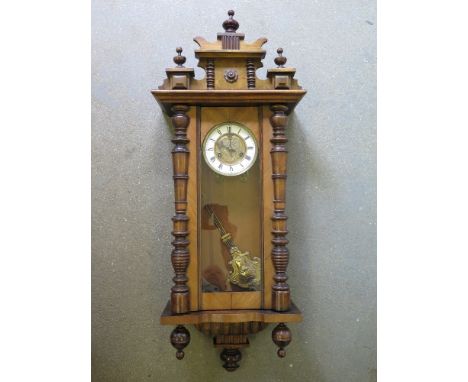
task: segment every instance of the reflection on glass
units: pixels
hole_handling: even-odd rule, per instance
[[[201,171],[202,198],[200,207],[201,219],[201,264],[202,292],[246,291],[262,290],[261,234],[260,197],[261,191],[260,187],[259,164],[258,159],[249,171],[239,176],[224,176],[214,172],[202,160]]]

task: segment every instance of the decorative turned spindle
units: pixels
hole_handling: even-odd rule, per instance
[[[208,59],[206,69],[206,77],[207,89],[214,89],[215,87],[215,67],[214,60],[212,59]]]
[[[272,105],[271,109],[273,113],[270,118],[270,122],[273,132],[271,140],[272,146],[270,151],[272,163],[273,196],[272,237],[272,259],[275,271],[273,276],[274,282],[272,289],[272,309],[276,311],[285,311],[289,310],[290,304],[290,290],[289,286],[286,282],[288,278],[286,272],[289,259],[289,253],[287,248],[288,240],[285,238],[288,232],[287,227],[287,216],[285,212],[286,205],[287,151],[286,144],[288,140],[285,134],[285,130],[288,119],[287,113],[288,107],[284,105]]]
[[[189,155],[187,130],[190,120],[187,114],[189,107],[185,105],[176,105],[171,108],[172,114],[171,120],[175,130],[175,135],[172,141],[175,145],[172,151],[173,165],[173,172],[175,203],[175,214],[172,219],[173,223],[173,229],[172,233],[174,240],[172,241],[173,249],[171,256],[171,260],[175,274],[173,279],[174,285],[171,289],[171,309],[173,313],[185,313],[189,311],[189,292],[187,272],[189,261],[189,252],[188,248],[189,242],[187,238],[189,233],[188,229],[187,202],[188,167]]]
[[[248,58],[246,63],[247,71],[247,79],[248,89],[255,89],[256,85],[255,72],[255,65],[253,59]]]

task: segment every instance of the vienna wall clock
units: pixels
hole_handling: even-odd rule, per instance
[[[281,48],[277,49],[276,68],[267,69],[267,79],[257,79],[256,70],[261,67],[266,51],[261,49],[268,39],[260,38],[250,43],[246,42],[243,33],[238,33],[239,24],[233,17],[235,12],[229,11],[228,18],[223,24],[224,32],[218,33],[216,41],[210,42],[201,37],[193,39],[200,47],[194,51],[199,66],[205,70],[205,78],[196,80],[193,69],[184,66],[186,60],[180,47],[174,59],[176,66],[166,69],[167,78],[159,88],[151,92],[164,112],[170,116],[174,130],[172,154],[175,206],[171,260],[174,274],[170,298],[161,316],[161,324],[175,326],[170,339],[179,360],[185,356],[183,350],[190,342],[189,326],[212,337],[214,346],[220,349],[224,368],[229,371],[237,370],[241,358],[240,349],[249,345],[249,334],[258,333],[271,324],[273,342],[278,346],[277,355],[285,357],[285,348],[291,341],[291,334],[287,324],[301,321],[303,316],[292,300],[287,275],[288,253],[286,202],[287,152],[286,128],[288,117],[296,105],[306,93],[294,79],[295,69],[286,66],[286,59]]]

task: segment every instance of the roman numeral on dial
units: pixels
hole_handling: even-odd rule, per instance
[[[203,144],[203,152],[204,160],[213,171],[219,174],[230,177],[240,175],[244,173],[254,165],[258,154],[258,150],[256,136],[248,127],[236,122],[226,122],[213,126],[207,134]]]

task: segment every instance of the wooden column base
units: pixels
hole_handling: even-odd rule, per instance
[[[272,293],[272,302],[273,310],[278,311],[287,311],[289,310],[290,302],[290,292],[289,290],[283,291],[275,291],[275,289]]]
[[[173,293],[175,292],[171,293],[171,306],[172,312],[176,314],[181,313],[185,313],[189,311],[189,294],[188,292],[182,293]]]

